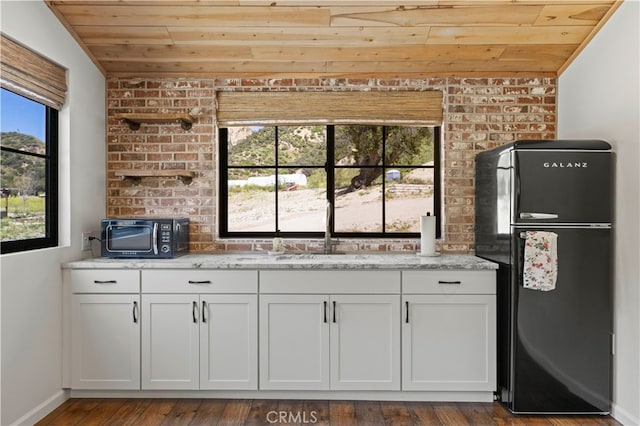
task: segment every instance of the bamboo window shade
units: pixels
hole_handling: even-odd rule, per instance
[[[217,120],[220,127],[259,125],[344,124],[396,125],[428,126],[441,124],[443,115],[442,106],[443,98],[442,91],[427,91],[375,92],[218,92],[217,97]]]
[[[8,38],[1,34],[0,78],[0,86],[15,93],[58,110],[62,108],[65,100],[67,88],[66,79],[66,69]]]

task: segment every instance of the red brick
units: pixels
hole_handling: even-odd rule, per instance
[[[197,161],[199,157],[198,153],[177,153],[173,156],[175,157],[174,159],[178,161]]]
[[[195,251],[248,250],[266,250],[271,245],[269,240],[242,240],[223,242],[215,241],[216,217],[215,156],[214,99],[216,90],[356,90],[376,88],[384,90],[443,90],[445,94],[443,131],[445,160],[442,167],[445,178],[444,199],[444,214],[447,225],[439,245],[444,252],[465,252],[473,248],[474,160],[476,153],[519,138],[554,139],[556,128],[556,78],[473,78],[457,77],[452,78],[400,79],[284,79],[240,78],[204,79],[108,79],[107,84],[108,125],[107,132],[107,178],[107,214],[115,217],[131,215],[190,215],[193,223],[191,249]],[[185,132],[177,124],[155,125],[143,124],[140,130],[133,131],[113,118],[113,114],[143,108],[155,112],[181,112],[195,107],[204,108],[191,130]],[[191,186],[184,186],[180,180],[163,178],[145,178],[139,186],[115,177],[115,170],[128,167],[147,169],[185,168],[198,173]],[[343,240],[344,247],[373,251],[416,251],[417,240],[370,241],[358,239]],[[300,250],[317,249],[315,242],[291,240],[287,244]]]
[[[120,157],[122,161],[142,161],[146,160],[146,155],[143,153],[122,153]]]

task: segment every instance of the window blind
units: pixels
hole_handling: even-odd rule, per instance
[[[66,82],[66,69],[54,63],[1,34],[0,78],[0,86],[27,98],[55,109],[60,110],[65,100],[67,87]]]
[[[360,124],[383,125],[441,125],[443,115],[442,106],[443,98],[442,91],[428,91],[375,92],[218,92],[217,97],[217,119],[219,127],[258,125],[272,124],[279,125],[321,124]]]

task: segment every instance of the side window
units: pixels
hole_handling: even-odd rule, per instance
[[[439,177],[439,127],[378,126],[352,125],[330,126],[272,126],[232,127],[220,129],[220,158],[221,164],[220,187],[220,233],[222,237],[269,237],[279,231],[282,236],[299,237],[319,237],[326,230],[327,206],[330,210],[329,228],[335,236],[368,237],[411,237],[419,235],[419,216],[429,212],[439,217],[440,182]]]
[[[54,109],[2,88],[0,95],[1,112],[0,119],[0,221],[1,253],[7,253],[54,246],[58,245],[57,162],[58,111]]]

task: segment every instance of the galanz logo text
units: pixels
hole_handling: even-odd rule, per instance
[[[585,162],[572,162],[574,163],[569,162],[565,163],[566,162],[546,162],[542,165],[546,168],[587,168],[589,163]]]

